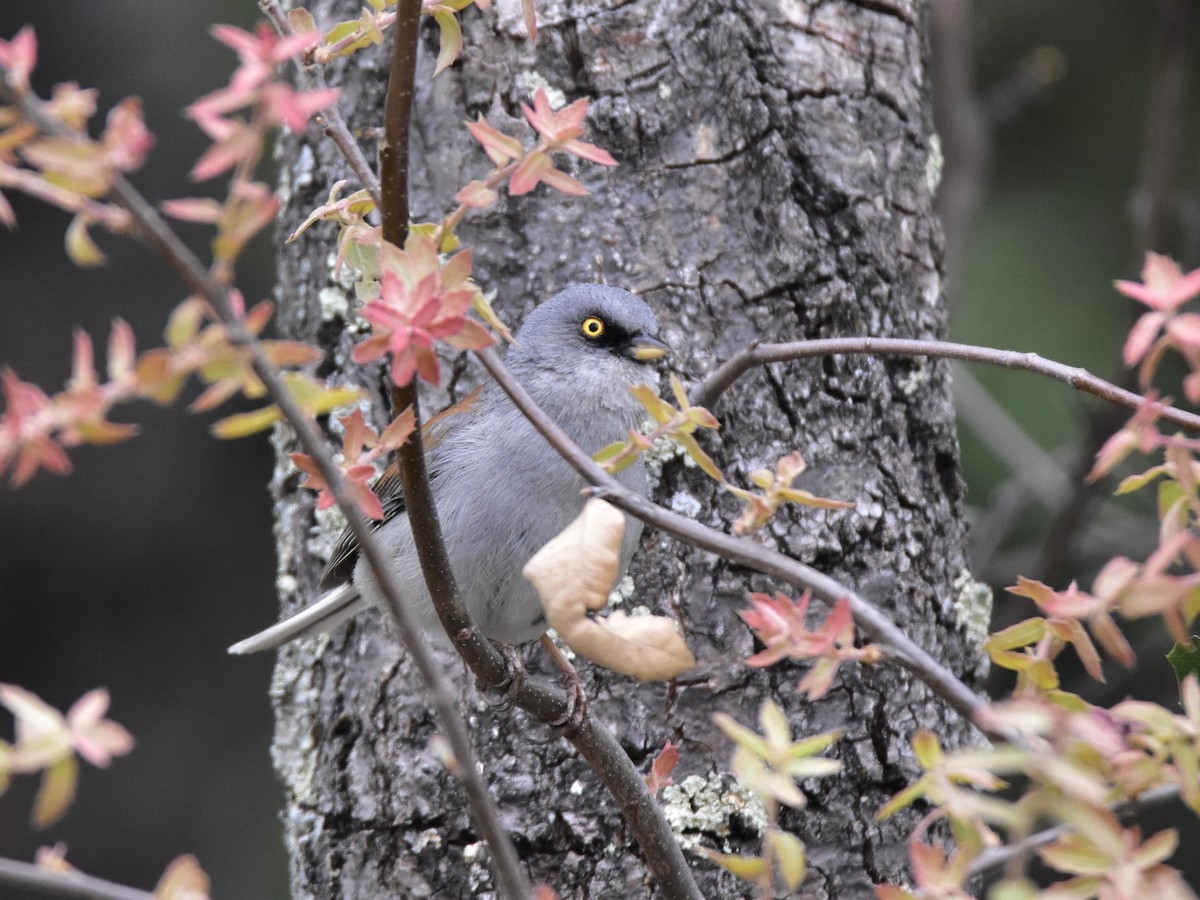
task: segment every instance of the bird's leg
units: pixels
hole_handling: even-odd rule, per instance
[[[492,641],[493,646],[500,652],[505,661],[505,675],[501,681],[490,689],[502,695],[493,701],[485,694],[485,700],[491,705],[501,708],[507,708],[512,705],[516,696],[524,685],[525,677],[525,668],[519,651],[515,646],[497,641]]]
[[[561,728],[566,735],[577,730],[582,724],[588,710],[588,701],[578,673],[573,666],[558,649],[547,635],[543,635],[540,640],[552,659],[563,674],[568,693],[567,710],[560,719],[550,723],[551,727]]]

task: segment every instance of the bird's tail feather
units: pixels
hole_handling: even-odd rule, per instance
[[[229,653],[239,655],[249,654],[276,647],[301,637],[328,631],[342,622],[368,607],[369,603],[360,597],[352,583],[348,582],[328,592],[316,601],[284,620],[228,648]]]

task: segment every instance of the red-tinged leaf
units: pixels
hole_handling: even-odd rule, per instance
[[[505,134],[497,130],[480,115],[475,122],[467,123],[468,132],[480,143],[491,160],[498,167],[506,165],[510,160],[519,158],[525,150],[518,139]]]
[[[339,419],[344,429],[343,440],[343,458],[346,463],[351,463],[359,459],[364,446],[373,447],[378,443],[378,439],[373,430],[367,426],[361,409],[356,407],[350,414]]]
[[[509,191],[511,195],[518,196],[528,193],[534,189],[540,181],[544,173],[554,168],[551,161],[544,151],[536,150],[529,153],[521,162],[511,176],[509,182]]]
[[[301,8],[293,8],[288,11],[287,16],[289,25],[293,32],[298,33],[307,33],[315,31],[317,27],[315,19],[307,9]]]
[[[15,229],[17,223],[13,209],[3,194],[0,194],[0,223],[2,223],[11,230]]]
[[[42,171],[53,184],[92,198],[107,192],[112,183],[113,173],[106,161],[103,148],[97,144],[81,138],[51,136],[27,142],[21,148],[21,154],[29,163]]]
[[[1200,348],[1200,314],[1192,313],[1183,313],[1170,319],[1166,326],[1166,331],[1181,348],[1188,349]]]
[[[36,65],[37,53],[37,44],[33,26],[26,25],[9,41],[0,40],[0,70],[4,71],[6,79],[17,91],[24,91],[28,86],[28,76]]]
[[[102,140],[109,162],[118,169],[125,172],[134,171],[142,166],[155,141],[154,137],[145,127],[141,101],[136,98],[128,98],[109,111]]]
[[[380,446],[387,450],[395,450],[404,444],[415,429],[415,413],[410,405],[386,427],[380,436],[379,441]]]
[[[574,196],[582,196],[590,194],[588,189],[575,179],[552,166],[541,174],[541,181],[553,188],[563,193]]]
[[[21,445],[17,453],[16,461],[12,469],[11,481],[14,486],[20,487],[36,474],[39,469],[44,469],[53,474],[65,474],[71,470],[71,463],[64,449],[49,436],[39,436],[29,439]]]
[[[371,520],[378,521],[382,519],[385,514],[382,505],[376,494],[364,485],[352,483],[351,488],[356,507],[362,515]]]
[[[470,320],[464,320],[460,331],[454,334],[448,335],[444,339],[449,346],[461,350],[477,350],[494,344],[494,339],[490,333],[478,323]]]
[[[109,708],[110,700],[108,692],[103,688],[90,691],[73,704],[66,716],[66,720],[72,746],[82,758],[99,767],[108,767],[113,757],[129,754],[134,746],[134,739],[125,728],[117,723],[103,717]]]
[[[451,256],[442,269],[441,282],[443,290],[452,290],[460,288],[467,282],[471,274],[473,256],[471,250],[467,249]]]
[[[486,208],[496,203],[498,199],[497,191],[487,187],[482,181],[474,180],[470,182],[455,195],[455,199],[461,204],[469,208],[476,209]]]
[[[59,820],[66,811],[74,798],[78,776],[78,764],[74,756],[69,755],[58,760],[44,772],[34,803],[32,821],[35,828],[44,828]]]
[[[92,239],[88,231],[91,220],[86,214],[80,213],[74,217],[69,225],[65,234],[65,248],[69,258],[77,265],[84,267],[91,267],[100,265],[106,262],[106,257]]]
[[[165,214],[179,220],[199,223],[214,224],[220,220],[224,208],[222,204],[211,198],[182,198],[173,200],[164,201],[160,206]]]
[[[340,90],[336,88],[326,88],[308,91],[296,91],[286,84],[272,83],[263,87],[261,94],[261,109],[265,120],[269,123],[280,123],[295,133],[302,133],[310,120],[317,112],[334,104],[340,95]]]
[[[677,764],[679,756],[678,748],[668,739],[653,761],[650,772],[645,779],[651,794],[657,794],[659,790],[672,784],[670,774]]]
[[[226,138],[215,143],[205,151],[190,171],[190,178],[195,181],[203,181],[214,177],[232,168],[241,161],[254,158],[259,152],[260,134],[253,129],[236,122],[234,127]]]
[[[440,29],[440,46],[435,68],[434,77],[453,63],[458,57],[462,48],[462,33],[456,17],[452,12],[439,10],[432,13]]]
[[[787,488],[778,492],[781,499],[816,508],[829,509],[852,509],[856,507],[856,501],[843,501],[820,497],[804,490]]]
[[[107,372],[110,380],[118,383],[122,382],[132,375],[136,360],[135,341],[132,329],[128,323],[120,319],[115,319],[110,334],[107,352]]]
[[[806,696],[813,700],[819,700],[827,694],[832,685],[838,669],[838,663],[836,659],[819,659],[797,685],[796,692]]]
[[[567,141],[578,137],[583,131],[583,122],[586,115],[588,99],[582,98],[557,111],[553,110],[544,89],[538,87],[533,96],[534,105],[532,109],[526,104],[521,105],[524,115],[537,132],[552,146],[559,147]]]
[[[155,888],[154,895],[155,900],[209,900],[211,888],[210,880],[195,857],[190,855],[184,855],[177,858],[170,863]]]
[[[1128,366],[1134,366],[1143,359],[1149,351],[1167,317],[1164,313],[1152,312],[1141,316],[1132,328],[1124,346],[1123,353],[1124,362]]]
[[[536,43],[537,37],[537,31],[536,14],[534,0],[522,0],[522,7],[525,26],[531,42]]]
[[[563,151],[594,163],[606,166],[614,166],[618,164],[609,152],[597,146],[575,139],[567,141],[558,148]]]
[[[1142,272],[1142,283],[1123,281],[1114,282],[1118,291],[1160,312],[1172,312],[1200,293],[1200,269],[1194,270],[1185,276],[1175,262],[1170,258],[1148,251]]]

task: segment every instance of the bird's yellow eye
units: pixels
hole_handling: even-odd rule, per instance
[[[584,336],[590,339],[596,339],[603,335],[605,328],[604,322],[598,317],[592,316],[585,319],[581,326],[581,330]]]

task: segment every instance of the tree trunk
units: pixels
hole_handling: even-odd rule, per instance
[[[447,212],[458,188],[488,169],[487,159],[462,125],[480,113],[509,133],[527,135],[518,106],[540,84],[593,101],[585,138],[612,151],[618,168],[571,167],[593,193],[572,199],[544,187],[467,221],[461,235],[475,250],[475,277],[512,325],[538,301],[573,280],[601,280],[639,292],[657,310],[676,373],[695,380],[753,340],[866,335],[934,338],[944,335],[938,229],[931,206],[939,168],[930,109],[924,5],[917,0],[809,3],[798,0],[630,0],[540,0],[537,47],[526,41],[515,2],[464,13],[465,49],[459,64],[430,81],[438,29],[424,21],[413,139],[414,220],[434,220]],[[842,775],[805,784],[810,806],[782,819],[809,847],[804,897],[861,897],[877,882],[904,878],[909,817],[878,824],[873,814],[918,771],[908,746],[916,729],[933,728],[947,746],[970,741],[970,730],[923,687],[895,668],[843,667],[829,696],[816,703],[795,696],[799,667],[746,668],[754,640],[738,617],[750,590],[774,591],[782,586],[648,530],[631,570],[635,588],[626,603],[679,616],[706,678],[684,685],[638,685],[582,665],[591,707],[643,769],[668,737],[680,745],[681,761],[664,801],[685,842],[740,852],[759,851],[759,818],[729,772],[730,746],[710,720],[720,710],[750,725],[767,696],[786,707],[796,735],[845,730],[833,752],[846,764]],[[716,406],[723,431],[706,445],[734,484],[795,449],[811,464],[802,485],[822,495],[858,501],[852,512],[787,507],[757,539],[867,592],[921,644],[970,678],[979,662],[975,622],[987,622],[966,568],[956,441],[944,364],[849,356],[770,367],[743,379]],[[460,787],[426,748],[436,728],[413,671],[377,614],[370,614],[330,637],[282,652],[272,690],[278,717],[274,759],[288,794],[284,820],[296,897],[468,897],[495,893]],[[654,896],[635,844],[597,779],[565,743],[516,712],[491,708],[466,684],[462,698],[492,790],[533,881],[549,882],[563,898]],[[333,230],[319,225],[280,251],[281,323],[286,333],[323,343],[340,371],[356,336],[345,331],[344,308],[354,293],[331,277]],[[314,524],[313,501],[285,461],[276,478],[282,600],[289,609],[308,600],[338,524]],[[348,172],[332,144],[311,134],[282,141],[288,231]],[[739,513],[731,497],[678,457],[662,463],[654,499],[725,530]],[[386,66],[381,52],[367,52],[345,65],[343,111],[360,132],[380,125]],[[478,366],[459,358],[442,388],[425,396],[429,411],[461,396],[481,380]],[[706,897],[750,896],[751,888],[696,856],[694,870]],[[355,17],[359,3],[322,0],[313,9],[322,24]],[[464,682],[462,666],[447,656],[445,677]],[[378,372],[351,374],[378,393]]]

